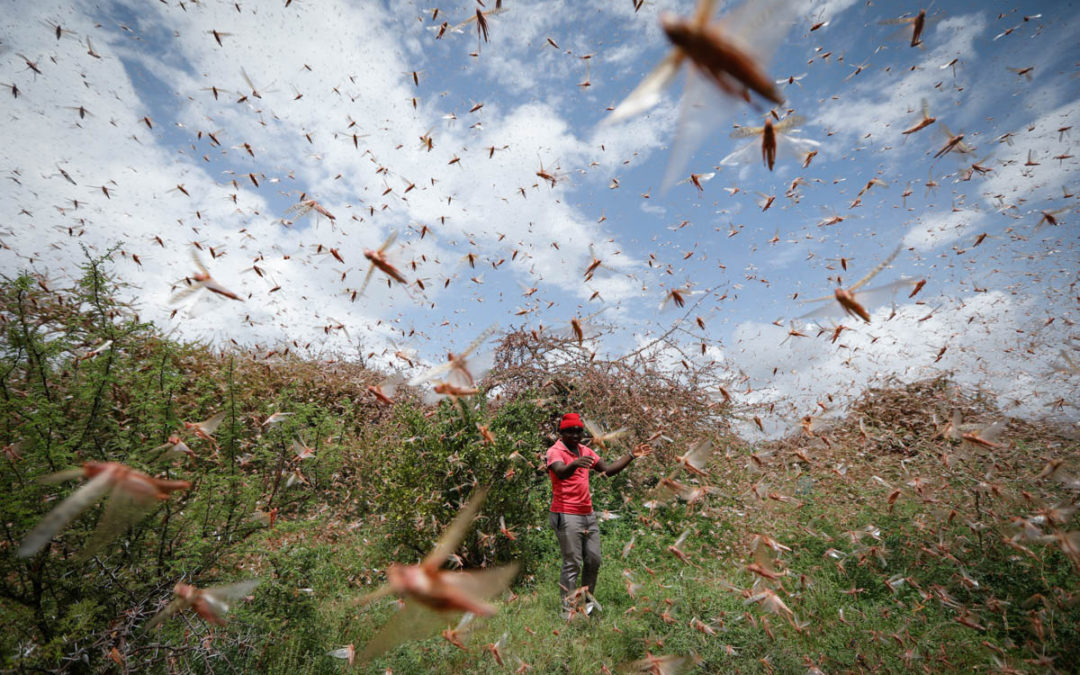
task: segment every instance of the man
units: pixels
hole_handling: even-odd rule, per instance
[[[563,560],[559,582],[563,611],[568,611],[567,596],[579,587],[587,587],[590,594],[594,594],[601,557],[601,549],[597,519],[593,512],[589,484],[590,469],[610,477],[618,474],[636,457],[646,455],[648,446],[643,446],[642,450],[629,453],[609,465],[591,449],[580,442],[585,432],[579,414],[569,413],[563,416],[559,426],[560,440],[547,450],[546,463],[552,484],[553,498],[549,516],[550,525],[557,535]],[[592,610],[592,602],[586,608],[587,613]]]

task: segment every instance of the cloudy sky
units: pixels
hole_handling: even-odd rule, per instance
[[[693,2],[520,2],[508,0],[486,17],[487,40],[477,31],[476,3],[323,1],[8,2],[0,26],[0,111],[5,131],[0,150],[0,273],[31,270],[58,287],[70,283],[85,255],[116,248],[114,270],[129,286],[142,316],[184,336],[273,348],[294,342],[322,355],[363,356],[400,368],[392,352],[411,349],[427,360],[464,345],[489,325],[564,330],[571,317],[589,317],[607,333],[588,345],[609,358],[631,351],[673,328],[678,344],[656,354],[677,367],[684,354],[723,362],[743,403],[775,404],[766,422],[775,434],[811,412],[832,414],[869,385],[947,374],[996,395],[1010,414],[1076,420],[1078,298],[1076,142],[1080,135],[1078,7],[1065,3],[934,2],[918,46],[911,46],[915,5],[772,0],[717,10],[713,18],[776,79],[785,104],[730,99],[696,72],[683,72],[649,109],[613,122],[610,114],[670,50],[659,16],[691,17]],[[856,289],[872,320],[845,315],[836,300],[806,303],[857,283],[900,248],[891,263]],[[239,302],[201,291],[170,302],[196,268],[194,251],[216,281],[243,299]],[[409,283],[399,284],[377,269],[365,288],[366,256],[396,234],[384,255]],[[772,109],[780,134],[774,170],[762,164],[760,126]],[[684,290],[687,307],[661,306],[672,290]],[[926,112],[935,121],[907,135]]]

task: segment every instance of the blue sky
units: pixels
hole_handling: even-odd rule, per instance
[[[96,252],[122,242],[115,270],[131,285],[142,315],[190,337],[275,347],[294,340],[321,354],[366,355],[398,368],[393,351],[413,349],[428,360],[466,344],[488,324],[564,330],[570,318],[591,316],[607,333],[587,346],[609,357],[625,353],[666,332],[686,311],[657,308],[671,289],[711,291],[654,356],[675,368],[688,355],[725,364],[745,406],[777,403],[767,423],[778,434],[831,396],[829,415],[868,385],[950,372],[963,383],[988,389],[1013,415],[1077,418],[1077,409],[1047,404],[1076,398],[1077,376],[1054,368],[1077,347],[1076,151],[1080,57],[1075,4],[934,2],[921,47],[910,47],[910,26],[880,24],[920,9],[888,3],[774,1],[775,11],[735,23],[748,45],[777,44],[766,65],[787,101],[776,112],[806,118],[792,133],[819,151],[805,169],[799,156],[782,154],[771,173],[747,140],[730,138],[735,125],[760,126],[769,102],[738,103],[695,87],[684,105],[684,73],[651,110],[614,125],[604,120],[671,48],[657,20],[662,11],[689,16],[691,2],[605,3],[505,1],[482,43],[473,24],[435,38],[440,23],[457,24],[475,13],[475,2],[444,3],[433,21],[431,4],[291,1],[168,3],[13,3],[0,23],[0,111],[8,139],[0,154],[4,175],[0,267],[7,275],[29,268],[62,285],[76,273],[83,245]],[[849,286],[901,246],[901,252],[866,287],[926,279],[918,296],[881,295],[869,325],[837,310],[796,321],[823,305],[801,303]],[[709,128],[679,176],[716,174],[698,189],[686,180],[662,191],[682,106],[706,105],[690,119]],[[193,241],[216,279],[246,300],[197,297],[170,319],[172,284],[192,272]],[[392,231],[399,235],[388,254],[414,285],[388,288],[381,272],[354,302],[368,265],[362,251],[377,248]],[[336,216],[281,223],[304,194]],[[945,125],[974,151],[934,156],[947,142]],[[923,99],[936,122],[914,134],[900,133],[920,120]],[[1058,226],[1039,224],[1044,210],[1057,213]],[[828,340],[837,323],[847,328],[835,343]],[[586,280],[594,255],[604,263]]]

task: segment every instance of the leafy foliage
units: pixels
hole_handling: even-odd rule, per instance
[[[442,406],[431,420],[418,408],[399,407],[403,439],[387,455],[383,476],[386,489],[376,506],[386,517],[393,560],[422,559],[477,485],[491,485],[480,519],[464,541],[462,561],[470,567],[520,561],[524,574],[531,574],[550,547],[550,534],[530,527],[541,521],[550,501],[547,491],[548,475],[531,459],[547,449],[540,449],[542,412],[527,398],[500,407],[486,426],[493,442],[478,429],[485,412],[483,402],[476,411],[468,407]],[[500,516],[511,536],[500,532]]]

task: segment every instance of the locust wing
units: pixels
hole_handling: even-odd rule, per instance
[[[120,483],[113,487],[104,511],[91,537],[76,559],[85,560],[97,553],[103,546],[116,539],[126,528],[142,519],[157,505],[158,501],[152,493],[143,493],[133,494],[123,488]]]
[[[473,520],[477,514],[488,492],[489,487],[480,487],[475,490],[464,508],[458,513],[453,522],[449,525],[432,550],[423,560],[420,565],[426,572],[433,573],[439,569],[454,552],[458,548]]]
[[[430,609],[416,601],[407,601],[404,607],[396,612],[392,618],[369,640],[364,649],[356,658],[356,663],[363,664],[405,642],[416,639],[422,639],[435,634],[442,628],[453,624],[453,614],[440,613]]]
[[[692,471],[699,474],[704,473],[704,469],[713,450],[714,444],[710,438],[694,443],[684,455],[679,460],[680,464]]]
[[[609,123],[615,123],[637,115],[653,107],[659,103],[663,92],[675,79],[685,59],[685,55],[680,48],[671,49],[665,57],[610,114],[604,122]]]
[[[24,539],[17,554],[22,559],[37,553],[62,529],[84,510],[103,496],[109,489],[111,482],[111,475],[106,472],[102,472],[78,489],[52,510]],[[50,482],[69,479],[83,474],[82,469],[74,469],[44,479]]]

